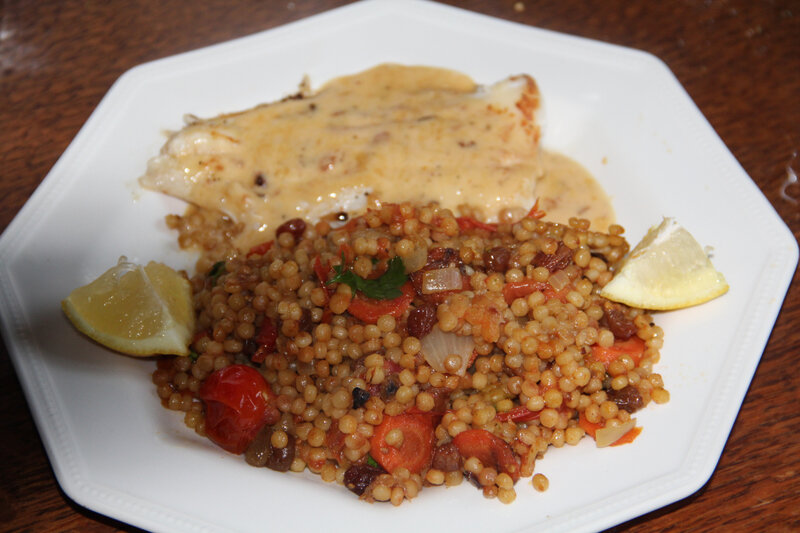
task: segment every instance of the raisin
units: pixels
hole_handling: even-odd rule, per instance
[[[311,332],[315,325],[312,320],[312,314],[310,309],[303,308],[300,320],[298,322],[298,326],[301,331]]]
[[[352,392],[353,405],[352,403],[353,409],[357,409],[364,406],[371,396],[369,392],[365,390],[358,387],[355,387]]]
[[[386,378],[380,392],[380,396],[382,400],[387,401],[392,399],[399,388],[400,384],[397,374],[392,374]]]
[[[479,489],[483,489],[483,487],[478,479],[476,475],[471,472],[465,470],[464,474],[464,478],[468,481],[474,486]]]
[[[257,343],[252,339],[245,339],[243,343],[242,353],[249,358],[255,354],[259,347],[258,343]]]
[[[295,457],[295,437],[291,434],[287,432],[288,441],[286,446],[282,448],[276,448],[270,444],[270,453],[265,465],[266,467],[276,471],[283,472],[288,471]]]
[[[459,470],[461,467],[461,456],[456,446],[451,441],[435,448],[432,461],[432,468],[445,472],[450,472]]]
[[[349,467],[344,474],[343,482],[346,488],[358,495],[361,496],[377,477],[386,472],[382,468],[366,464],[356,464]]]
[[[261,467],[265,466],[268,460],[271,449],[270,439],[272,434],[272,428],[269,426],[264,426],[257,434],[255,438],[249,444],[245,452],[245,461],[252,466]]]
[[[629,385],[619,390],[611,390],[607,391],[607,396],[610,400],[615,402],[619,408],[631,413],[636,411],[644,406],[643,399],[638,389],[633,386]]]
[[[302,219],[298,218],[294,218],[287,221],[279,226],[276,230],[276,237],[282,233],[287,232],[291,233],[294,237],[295,241],[299,241],[305,231],[306,227],[305,223]]]
[[[287,433],[288,438],[288,442],[286,446],[282,448],[274,448],[271,443],[271,438],[274,428],[268,425],[262,428],[248,446],[245,452],[245,461],[252,466],[261,467],[265,466],[270,469],[282,472],[288,471],[295,457],[295,438],[291,433]]]
[[[605,302],[603,306],[604,315],[609,329],[614,335],[615,338],[622,340],[627,340],[637,333],[637,329],[633,321],[626,316],[621,305]]]
[[[546,254],[543,252],[537,252],[532,262],[537,267],[545,267],[550,273],[566,268],[572,261],[572,250],[562,243],[559,243],[557,250],[552,254]]]
[[[491,272],[504,272],[508,269],[508,265],[511,257],[511,251],[505,247],[494,247],[484,252],[483,256],[483,260],[487,270]]]
[[[430,387],[424,390],[434,398],[434,406],[431,410],[432,413],[444,413],[447,409],[448,404],[452,390],[445,387]]]
[[[409,335],[421,339],[431,331],[436,321],[436,306],[432,304],[425,304],[410,311],[407,323],[407,328]]]

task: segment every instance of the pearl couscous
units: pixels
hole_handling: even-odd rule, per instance
[[[374,204],[358,218],[339,212],[313,225],[296,218],[279,227],[275,239],[242,253],[225,244],[236,229],[218,221],[212,230],[199,215],[171,216],[169,225],[179,230],[181,244],[205,247],[206,253],[191,281],[198,325],[190,357],[161,357],[152,379],[166,408],[184,412],[185,425],[253,465],[283,472],[313,472],[327,482],[341,484],[368,502],[403,503],[427,487],[457,485],[468,480],[490,498],[513,503],[519,490],[546,491],[548,479],[535,471],[536,461],[551,447],[574,446],[589,434],[601,445],[627,443],[639,434],[631,414],[649,404],[669,401],[661,376],[654,372],[664,334],[645,311],[606,301],[596,293],[612,278],[614,266],[629,249],[621,227],[612,224],[607,234],[591,231],[587,220],[573,218],[568,225],[546,222],[535,208],[520,221],[489,224],[470,217],[458,217],[436,205]],[[517,480],[532,477],[525,489]]]

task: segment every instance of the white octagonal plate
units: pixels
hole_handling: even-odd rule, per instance
[[[426,2],[377,0],[354,4],[252,36],[139,66],[118,80],[24,208],[0,237],[0,290],[3,333],[57,477],[66,494],[88,508],[153,531],[412,531],[416,529],[467,532],[586,531],[603,529],[688,496],[704,484],[713,471],[766,342],[797,263],[797,243],[776,213],[725,147],[665,65],[646,53],[532,28]],[[632,445],[598,450],[587,438],[580,446],[550,450],[536,468],[550,478],[550,490],[537,494],[525,479],[517,486],[518,500],[509,506],[485,498],[468,484],[449,489],[430,489],[400,508],[362,503],[347,490],[310,475],[293,475],[252,468],[184,428],[179,414],[162,409],[149,378],[154,363],[113,355],[77,335],[60,312],[59,302],[75,287],[89,282],[124,255],[135,261],[160,260],[177,267],[190,267],[195,259],[177,248],[175,236],[165,226],[164,215],[183,210],[180,203],[138,188],[136,180],[163,142],[163,130],[180,128],[184,113],[206,116],[247,108],[292,93],[305,74],[315,86],[337,75],[356,72],[382,62],[437,65],[462,71],[485,84],[520,72],[535,76],[545,100],[544,145],[575,158],[590,170],[607,190],[633,244],[662,216],[675,216],[702,244],[714,246],[714,262],[731,283],[729,294],[699,307],[656,315],[666,339],[659,368],[672,395],[669,404],[649,407],[637,416],[645,431]]]

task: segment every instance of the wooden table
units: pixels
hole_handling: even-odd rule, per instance
[[[0,229],[6,227],[63,152],[115,79],[134,65],[284,24],[344,3],[332,0],[267,2],[255,0],[216,1],[144,0],[136,2],[5,0],[0,12]],[[452,4],[505,19],[645,50],[665,60],[732,152],[796,235],[800,234],[800,184],[791,184],[791,175],[800,169],[800,1],[679,0],[663,2],[616,0],[554,0],[494,1],[464,0]],[[800,531],[800,375],[795,366],[800,355],[800,285],[796,275],[715,474],[699,492],[683,500],[617,527],[612,531]],[[57,485],[5,348],[0,349],[0,531],[131,531],[135,529],[82,508],[68,499]]]

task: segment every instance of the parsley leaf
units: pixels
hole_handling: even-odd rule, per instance
[[[402,295],[400,288],[407,280],[404,264],[399,256],[395,256],[389,262],[387,271],[376,279],[366,279],[359,276],[351,270],[345,268],[343,264],[334,266],[335,275],[325,284],[338,283],[343,283],[350,286],[355,291],[359,291],[369,298],[381,300],[388,300],[396,298]]]
[[[226,269],[226,261],[217,261],[211,268],[208,274],[208,277],[213,280],[215,284],[217,280],[225,271]]]
[[[380,467],[378,463],[376,462],[374,458],[371,457],[371,455],[367,454],[366,459],[366,463],[369,465],[373,467]]]

